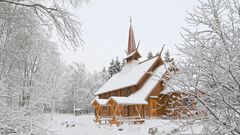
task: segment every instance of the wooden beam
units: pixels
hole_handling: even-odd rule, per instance
[[[122,116],[122,106],[118,105],[118,111],[120,116]]]
[[[135,108],[139,116],[141,117],[141,109],[142,105],[135,105]]]
[[[107,94],[105,93],[104,95],[107,100]]]
[[[160,54],[159,52],[159,57],[161,57],[161,55],[165,46],[165,44],[164,44],[161,49]]]
[[[144,104],[142,108],[143,108],[143,116],[145,119],[145,111]]]
[[[101,106],[97,104],[96,105],[95,107],[96,111],[96,122],[100,122],[100,118],[101,114],[100,115],[101,107]]]
[[[117,91],[114,91],[117,97],[118,94]]]
[[[128,95],[127,96],[128,96],[133,93],[132,90],[130,88],[128,88],[129,91],[128,91]],[[130,91],[130,92],[129,92]]]
[[[125,115],[124,114],[124,106],[120,106],[121,116]]]
[[[117,107],[116,103],[113,103],[115,102],[111,100],[109,104],[110,104],[110,106],[113,116],[113,118],[111,122],[111,126],[113,124],[118,124],[116,118],[118,109],[118,105]]]
[[[157,116],[157,112],[156,107],[157,104],[155,99],[150,99],[152,98],[149,99],[150,103],[149,106],[150,104],[150,116],[153,117],[153,116],[156,117]]]

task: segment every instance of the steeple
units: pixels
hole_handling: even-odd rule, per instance
[[[138,46],[136,49],[135,37],[134,39],[134,34],[132,26],[132,20],[130,16],[130,25],[129,30],[128,45],[128,51],[125,53],[127,53],[127,57],[125,58],[127,61],[127,63],[129,63],[133,61],[134,60],[138,60],[141,56],[138,51]]]
[[[134,51],[136,50],[136,46],[135,41],[134,34],[132,26],[132,20],[130,17],[130,24],[129,31],[128,46],[128,50],[127,54],[129,55],[130,54]]]

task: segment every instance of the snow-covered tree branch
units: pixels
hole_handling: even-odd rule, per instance
[[[184,40],[184,42],[179,49],[182,53],[184,57],[178,66],[180,70],[180,75],[171,78],[174,80],[171,84],[176,84],[184,90],[188,91],[197,100],[199,107],[208,113],[208,119],[200,120],[205,124],[203,133],[212,134],[240,134],[240,119],[239,115],[240,91],[239,83],[240,77],[240,53],[240,49],[239,45],[240,37],[239,33],[240,25],[239,26],[240,18],[239,13],[240,5],[239,1],[233,0],[208,0],[206,1],[200,1],[200,6],[196,7],[193,13],[189,13],[189,17],[186,19],[190,26],[190,27],[184,29],[182,36]]]
[[[60,37],[57,39],[60,41],[67,47],[71,47],[74,49],[76,49],[83,44],[83,41],[81,37],[81,25],[78,18],[72,14],[71,13],[71,12],[65,9],[64,6],[65,5],[69,3],[74,7],[76,7],[82,4],[82,0],[52,0],[48,1],[28,0],[20,0],[22,1],[14,0],[0,0],[0,2],[3,6],[7,6],[16,10],[23,8],[29,11],[26,12],[33,12],[32,17],[36,18],[40,21],[42,25],[49,27],[48,29],[55,29]]]

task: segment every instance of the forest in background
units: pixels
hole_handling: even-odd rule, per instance
[[[47,131],[38,125],[42,122],[41,116],[43,112],[53,112],[72,113],[75,107],[82,108],[87,112],[91,112],[90,102],[93,98],[94,91],[102,85],[106,81],[107,75],[106,71],[89,73],[84,65],[75,63],[71,66],[66,66],[61,59],[61,55],[58,51],[58,47],[76,49],[82,45],[82,40],[80,37],[80,24],[73,14],[61,7],[66,3],[71,4],[73,7],[81,5],[82,1],[78,0],[62,1],[48,1],[48,5],[43,1],[30,1],[0,0],[0,133],[7,134],[15,133],[20,134],[46,134]],[[59,43],[51,42],[51,34],[55,31],[59,37]]]
[[[88,72],[83,64],[76,63],[71,66],[66,66],[61,60],[61,56],[58,51],[58,47],[70,48],[75,49],[82,46],[83,42],[81,38],[81,25],[74,15],[63,8],[64,3],[68,3],[74,7],[81,5],[82,0],[54,0],[48,1],[46,6],[46,1],[34,0],[0,0],[0,133],[7,134],[49,134],[48,130],[43,128],[43,112],[53,112],[72,113],[73,108],[83,108],[87,112],[91,111],[89,102],[94,98],[93,94],[109,77],[109,70],[111,76],[118,71],[119,66],[118,62],[114,62],[118,67],[111,67],[100,72]],[[203,125],[203,134],[240,134],[240,70],[240,32],[240,4],[238,0],[199,0],[199,6],[195,7],[194,12],[189,14],[186,20],[189,25],[182,34],[183,42],[179,49],[182,53],[182,59],[177,64],[180,72],[176,75],[172,75],[170,80],[165,83],[169,86],[177,86],[194,97],[197,102],[197,107],[207,113],[207,117],[203,118],[198,118],[186,119],[186,121],[180,121],[176,124],[182,124],[181,128],[175,131],[184,130],[194,125]],[[53,43],[50,38],[53,31],[55,31],[59,37],[60,44]]]

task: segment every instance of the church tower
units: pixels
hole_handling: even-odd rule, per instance
[[[130,63],[134,60],[138,60],[141,56],[139,52],[138,51],[138,45],[136,48],[135,37],[134,39],[134,34],[132,26],[132,20],[130,19],[129,35],[128,40],[128,49],[126,53],[127,53],[127,57],[125,58],[128,64],[129,63]]]

